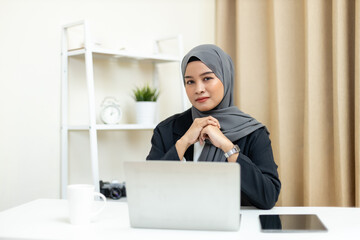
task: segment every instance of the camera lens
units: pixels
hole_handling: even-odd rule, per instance
[[[113,199],[120,199],[122,196],[121,190],[118,188],[112,188],[110,191],[110,197]]]

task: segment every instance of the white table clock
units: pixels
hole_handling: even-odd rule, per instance
[[[119,102],[113,97],[106,97],[103,101],[101,105],[101,110],[100,117],[104,124],[117,124],[120,122],[122,115],[122,113]]]

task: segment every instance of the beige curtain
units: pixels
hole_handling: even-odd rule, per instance
[[[268,126],[282,185],[278,206],[360,206],[360,0],[217,0],[216,37],[217,44],[230,54],[235,62],[236,78],[235,94],[237,106],[245,112],[249,113]]]

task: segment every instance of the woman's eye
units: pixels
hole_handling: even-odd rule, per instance
[[[189,80],[185,82],[187,83],[185,84],[190,85],[194,83],[194,81],[193,80]]]
[[[207,81],[213,79],[212,77],[206,77],[205,76],[204,81]]]

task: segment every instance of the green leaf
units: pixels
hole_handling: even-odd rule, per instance
[[[142,88],[137,87],[134,89],[133,90],[133,96],[135,100],[136,101],[153,101],[153,102],[157,101],[158,98],[160,93],[157,89],[153,88],[151,88],[147,83],[145,86],[141,87]]]

